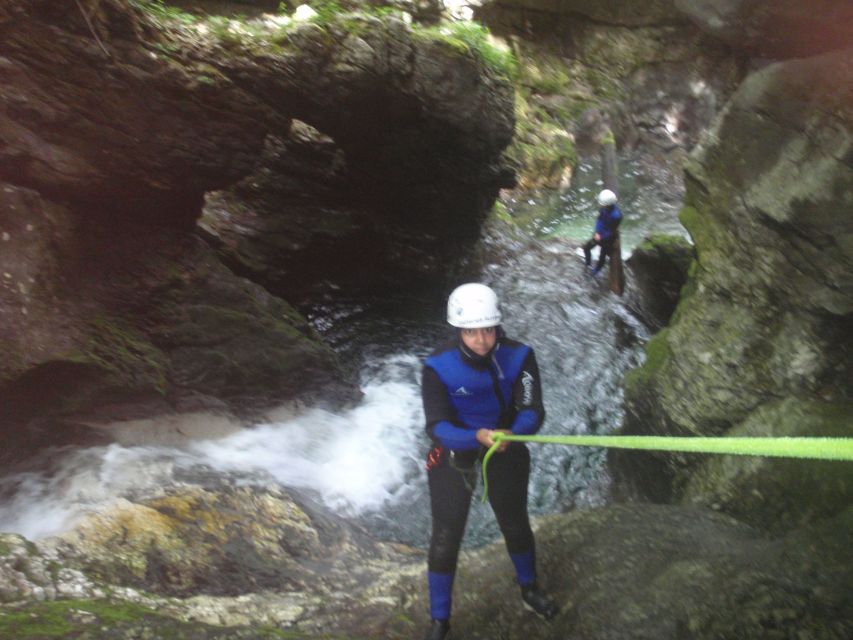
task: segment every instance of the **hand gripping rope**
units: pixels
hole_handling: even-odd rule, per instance
[[[853,461],[853,438],[807,437],[677,437],[655,436],[590,436],[580,435],[558,436],[521,436],[493,432],[494,443],[483,458],[482,469],[484,488],[482,501],[486,501],[488,493],[488,483],[486,473],[488,461],[498,448],[502,441],[601,447],[626,449],[718,454]]]

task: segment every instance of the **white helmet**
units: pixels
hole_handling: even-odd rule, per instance
[[[599,194],[597,198],[598,204],[603,207],[613,205],[617,203],[617,198],[616,194],[612,191],[608,189],[603,189]]]
[[[469,283],[457,287],[448,297],[447,320],[450,325],[459,328],[483,328],[497,326],[502,319],[497,296],[491,288],[485,285],[477,283]]]

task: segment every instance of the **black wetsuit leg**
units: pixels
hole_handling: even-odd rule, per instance
[[[592,248],[598,244],[594,239],[591,239],[586,243],[582,246],[584,254],[586,267],[591,265],[591,252]]]
[[[432,517],[432,534],[428,559],[428,570],[434,573],[450,574],[455,572],[460,545],[464,532],[470,507],[471,499],[476,476],[474,472],[466,475],[451,466],[446,458],[428,472]]]
[[[504,453],[492,455],[487,467],[487,474],[489,485],[489,500],[505,540],[508,551],[512,554],[534,552],[534,537],[530,526],[527,508],[528,484],[530,469],[530,456],[527,447],[521,443],[512,443]]]

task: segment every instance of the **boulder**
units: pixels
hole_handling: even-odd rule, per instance
[[[149,23],[119,0],[89,1],[79,5],[73,1],[13,0],[0,9],[0,64],[3,80],[0,84],[0,177],[9,182],[36,190],[53,200],[77,202],[82,210],[111,208],[121,216],[146,217],[191,227],[205,192],[228,184],[251,171],[267,130],[275,120],[271,110],[221,75],[205,75],[203,68],[175,64],[154,47],[158,37]],[[90,13],[94,32],[85,20]]]
[[[693,247],[687,239],[680,236],[668,235],[656,235],[645,238],[634,250],[626,262],[630,270],[629,285],[629,304],[652,330],[659,330],[668,324],[678,302],[681,289],[687,281],[689,267],[695,255]]]
[[[743,522],[777,531],[789,530],[831,516],[853,502],[853,486],[850,482],[851,472],[846,463],[834,461],[801,460],[743,456],[713,456],[703,461],[697,472],[690,477],[684,489],[683,502],[693,505],[700,505],[726,512]],[[768,403],[752,413],[745,421],[729,431],[729,435],[735,437],[799,437],[804,436],[837,438],[850,436],[849,420],[853,407],[849,402],[825,402],[790,397],[777,402]]]
[[[455,582],[453,632],[466,638],[483,640],[500,637],[539,640],[611,640],[617,638],[694,639],[698,640],[779,637],[823,637],[841,640],[853,631],[853,604],[849,592],[851,558],[851,508],[836,517],[791,534],[769,537],[763,532],[709,509],[668,505],[633,504],[548,516],[537,523],[536,532],[539,584],[561,606],[557,618],[547,623],[524,611],[504,547],[500,542],[463,555]],[[384,633],[387,638],[408,638],[399,622]],[[424,595],[411,608],[426,610]],[[423,629],[427,623],[425,613],[415,619]]]
[[[165,412],[205,409],[253,412],[287,398],[323,400],[337,406],[353,398],[355,391],[331,350],[321,343],[304,318],[288,304],[253,283],[234,276],[198,237],[148,223],[125,224],[120,235],[109,219],[91,217],[84,223],[68,209],[39,197],[36,192],[6,185],[1,190],[0,226],[8,237],[8,250],[0,254],[0,308],[5,319],[0,336],[5,355],[0,373],[0,403],[3,407],[3,430],[23,443],[54,443],[82,435],[70,428],[57,429],[40,419],[52,417],[69,424],[128,419]]]
[[[42,543],[44,553],[60,559],[63,566],[81,569],[98,584],[123,599],[146,605],[174,618],[228,626],[273,624],[300,633],[346,633],[358,637],[381,637],[379,629],[392,615],[411,587],[403,584],[403,578],[422,574],[423,552],[399,545],[377,542],[359,527],[312,503],[312,499],[275,488],[229,486],[220,480],[217,487],[194,486],[167,491],[162,495],[123,501],[81,520],[69,531]]]
[[[817,57],[776,64],[747,77],[687,165],[687,204],[680,217],[694,239],[698,259],[669,327],[656,335],[648,344],[646,365],[626,375],[626,433],[680,435],[724,435],[734,426],[758,420],[753,413],[784,398],[806,399],[815,415],[840,411],[850,420],[849,406],[836,404],[850,397],[851,312],[853,301],[851,218],[843,214],[853,206],[853,172],[850,165],[853,96],[849,86],[839,87],[836,79],[851,74],[853,54],[850,50]],[[680,495],[699,456],[682,455],[613,455],[615,469],[643,494],[660,499]],[[837,511],[842,505],[833,493],[826,505],[812,504],[816,511]],[[775,527],[777,517],[769,513],[761,524]],[[757,465],[754,473],[766,476],[772,467]],[[730,480],[721,476],[719,492],[725,492]],[[762,487],[770,478],[748,480]],[[797,492],[793,475],[786,487]],[[731,502],[727,508],[743,512]]]

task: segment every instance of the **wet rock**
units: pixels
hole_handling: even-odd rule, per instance
[[[268,20],[234,26],[227,19],[181,23],[148,3],[13,1],[0,8],[0,43],[0,178],[4,188],[0,235],[4,244],[0,334],[0,395],[4,402],[3,429],[19,431],[22,424],[37,425],[50,442],[57,417],[69,423],[129,419],[191,409],[245,413],[293,398],[339,405],[357,395],[352,380],[292,306],[221,267],[194,234],[205,194],[251,175],[266,141],[288,138],[295,114],[316,126],[320,139],[296,136],[300,151],[277,166],[297,192],[282,189],[255,208],[276,215],[254,229],[230,209],[223,225],[208,224],[201,233],[242,276],[253,275],[278,293],[303,293],[339,274],[404,287],[403,271],[428,279],[446,278],[445,262],[464,243],[471,243],[499,187],[511,178],[500,157],[513,128],[511,87],[500,75],[489,70],[475,49],[456,51],[438,36],[418,37],[401,19],[361,17],[289,28]],[[300,160],[331,139],[336,159],[345,152],[348,181],[325,184],[300,170]],[[228,251],[234,228],[246,229],[247,244],[258,240],[263,248],[252,252]],[[271,252],[262,240],[279,232]]]
[[[666,326],[678,302],[681,289],[687,281],[689,267],[694,257],[693,247],[687,239],[679,236],[653,236],[647,238],[633,250],[631,257],[625,262],[632,272],[629,278],[629,304],[652,329],[658,330]]]
[[[0,283],[0,312],[8,319],[0,330],[5,357],[0,368],[0,401],[4,408],[2,427],[20,446],[16,454],[38,444],[91,440],[93,433],[80,426],[56,432],[56,421],[74,424],[127,420],[146,416],[202,409],[224,412],[257,410],[288,397],[316,398],[334,406],[354,398],[354,391],[331,350],[323,346],[304,318],[290,306],[254,284],[234,276],[197,237],[155,225],[125,222],[123,235],[115,236],[116,225],[101,217],[83,224],[70,209],[44,199],[33,191],[5,184],[0,192],[0,226],[10,235],[9,250],[0,254],[0,268],[10,276]]]
[[[502,543],[463,555],[455,585],[453,632],[470,639],[509,638],[601,640],[617,638],[656,638],[661,640],[729,638],[821,636],[840,640],[853,630],[853,603],[849,595],[851,557],[850,510],[831,520],[790,535],[772,538],[728,517],[706,509],[644,504],[615,506],[546,517],[537,524],[536,533],[540,584],[560,605],[559,616],[547,624],[524,610]],[[408,638],[399,627],[385,637]],[[426,613],[413,620],[425,630]],[[418,600],[413,609],[426,611],[426,601]],[[811,535],[813,543],[803,544]]]
[[[687,166],[687,206],[680,215],[695,241],[698,261],[669,327],[649,341],[645,366],[626,375],[627,433],[721,436],[733,428],[745,429],[781,399],[797,398],[817,416],[840,411],[849,418],[851,337],[850,314],[853,303],[849,217],[838,213],[850,209],[853,175],[849,163],[853,99],[848,88],[840,89],[836,78],[850,73],[853,60],[849,51],[773,65],[747,78]],[[615,454],[616,468],[645,494],[660,499],[679,494],[700,456],[664,456]],[[771,467],[758,465],[755,479],[738,481],[758,487],[771,482]],[[834,511],[843,506],[833,493],[826,504],[811,504],[817,512]],[[731,479],[720,476],[719,493],[724,494]],[[798,481],[789,476],[791,493],[798,492]],[[761,518],[766,526],[773,526],[773,517]],[[726,508],[743,513],[736,505]],[[787,509],[780,504],[778,517]]]
[[[104,592],[100,587],[81,572],[63,565],[58,554],[47,548],[40,547],[19,535],[7,533],[0,533],[0,603],[52,600],[59,598],[96,598],[104,596]]]

